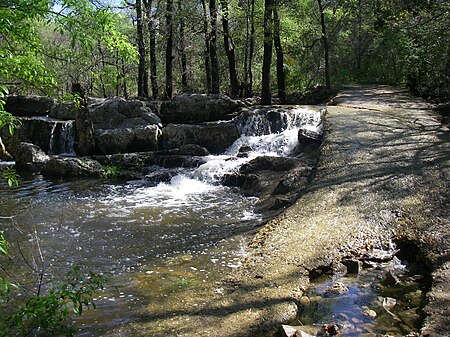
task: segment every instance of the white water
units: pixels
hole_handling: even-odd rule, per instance
[[[294,154],[298,144],[298,134],[300,129],[321,133],[321,112],[309,109],[301,108],[296,108],[284,109],[257,110],[252,114],[238,117],[236,121],[241,136],[221,155],[207,157],[207,162],[192,172],[191,179],[203,181],[206,184],[217,184],[224,175],[236,171],[244,164],[259,156],[288,156]],[[243,148],[247,149],[245,157],[239,157],[239,151]]]
[[[55,154],[67,156],[75,156],[74,145],[74,121],[63,121],[65,122],[58,121],[53,124],[50,137],[49,148],[49,154]]]

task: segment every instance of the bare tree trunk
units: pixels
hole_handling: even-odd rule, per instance
[[[178,0],[178,8],[180,20],[179,25],[179,43],[181,62],[181,80],[182,90],[186,92],[188,84],[187,77],[187,57],[185,47],[185,22],[182,9],[182,0]]]
[[[126,77],[126,73],[125,62],[123,58],[121,59],[122,63],[122,69],[123,87],[123,95],[125,99],[128,99],[128,90]]]
[[[173,94],[173,0],[167,0],[166,7],[166,22],[167,28],[166,35],[167,33],[166,54],[166,73],[165,96],[167,99],[171,99]]]
[[[243,87],[245,97],[249,97],[252,95],[253,77],[252,66],[254,50],[255,39],[254,14],[255,5],[254,4],[254,0],[247,0],[246,21],[246,41],[244,61],[244,82]]]
[[[144,4],[146,8],[146,12],[148,25],[149,39],[149,45],[150,67],[150,76],[152,92],[152,96],[155,100],[159,95],[157,74],[156,51],[156,40],[155,25],[155,21],[152,12],[152,7],[153,1],[144,0]]]
[[[210,18],[210,22],[211,28],[209,42],[210,55],[211,67],[211,93],[215,94],[219,94],[220,89],[219,66],[217,52],[217,15],[216,0],[209,0]]]
[[[286,102],[285,74],[284,71],[284,56],[282,47],[281,43],[280,32],[280,20],[278,14],[277,5],[275,5],[273,9],[274,25],[274,43],[276,54],[277,83],[278,89],[278,95],[281,104],[285,104]]]
[[[211,85],[211,76],[210,57],[209,36],[208,28],[207,13],[206,5],[205,0],[202,0],[201,3],[202,3],[203,11],[203,31],[205,38],[205,44],[206,46],[205,51],[204,58],[206,77],[206,83],[207,91],[209,94],[212,90]]]
[[[83,156],[90,155],[94,153],[95,149],[95,142],[93,125],[90,116],[87,103],[87,99],[85,95],[85,91],[79,83],[72,83],[72,94],[77,95],[80,100],[80,106],[76,109],[75,114],[75,122],[77,133],[78,142],[75,147],[75,150],[78,155]]]
[[[317,0],[320,12],[320,19],[321,23],[322,37],[321,37],[324,49],[325,67],[325,73],[326,89],[330,89],[331,85],[330,78],[329,54],[329,47],[327,37],[326,25],[325,21],[324,12],[324,7],[322,1],[323,0]]]
[[[235,50],[233,41],[230,33],[229,26],[228,16],[229,12],[228,5],[228,0],[221,0],[222,12],[222,21],[224,44],[225,52],[228,60],[230,81],[231,91],[230,93],[232,97],[237,97],[239,90],[239,86],[237,77],[236,64]]]
[[[262,80],[261,104],[267,105],[271,105],[271,77],[270,72],[271,68],[272,48],[272,42],[273,38],[272,33],[272,20],[273,4],[273,0],[265,0],[264,19],[264,44],[263,57]]]
[[[138,52],[139,53],[138,76],[138,96],[143,97],[148,97],[148,82],[146,66],[146,52],[144,38],[143,22],[142,9],[142,0],[136,0],[137,27]]]

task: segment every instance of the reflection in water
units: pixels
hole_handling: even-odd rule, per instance
[[[4,216],[14,216],[15,229],[10,219],[1,219],[1,227],[6,229],[11,242],[20,242],[21,247],[33,247],[31,240],[36,229],[48,267],[47,274],[62,277],[72,263],[82,263],[92,271],[104,273],[110,276],[109,287],[97,300],[99,310],[85,314],[79,320],[87,327],[83,330],[88,334],[97,324],[111,326],[138,318],[139,303],[149,298],[157,298],[174,291],[178,285],[185,287],[208,280],[211,276],[236,265],[242,252],[239,247],[240,239],[237,235],[249,229],[249,220],[258,221],[258,215],[251,212],[255,199],[243,197],[227,188],[207,185],[187,178],[177,177],[174,184],[149,187],[144,181],[120,184],[100,183],[94,180],[86,180],[58,183],[38,177],[32,181],[21,182],[20,187],[8,192],[0,201]],[[145,294],[138,289],[145,288]]]

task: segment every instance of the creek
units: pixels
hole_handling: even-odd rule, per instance
[[[296,150],[299,128],[314,130],[320,126],[320,112],[303,108],[275,109],[253,114],[243,115],[236,120],[241,136],[223,155],[208,156],[206,163],[195,169],[175,169],[170,172],[171,182],[153,183],[145,180],[119,181],[87,179],[52,180],[39,175],[27,176],[23,173],[19,186],[8,189],[1,181],[0,208],[0,227],[16,248],[21,247],[25,258],[32,260],[38,257],[41,248],[44,259],[46,280],[62,278],[73,264],[82,264],[92,271],[105,274],[109,279],[107,286],[96,298],[97,310],[87,311],[76,321],[80,336],[100,335],[120,326],[140,319],[142,310],[147,303],[156,301],[168,311],[177,309],[172,302],[163,300],[174,293],[211,284],[230,269],[238,267],[240,261],[245,254],[244,235],[261,223],[261,215],[253,211],[258,198],[244,196],[237,190],[219,185],[220,178],[257,156],[289,156]],[[33,286],[33,278],[24,262],[10,265],[10,272]],[[246,157],[239,156],[239,150],[244,146],[248,149]],[[64,139],[57,143],[72,144]]]

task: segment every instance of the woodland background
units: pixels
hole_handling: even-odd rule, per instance
[[[261,96],[262,103],[269,103],[273,95],[281,102],[293,102],[305,92],[318,86],[329,88],[352,83],[376,83],[406,85],[413,93],[438,102],[449,101],[450,68],[449,3],[445,0],[148,0],[125,1],[75,0],[52,1],[48,0],[0,0],[0,88],[4,93],[31,94],[43,94],[63,97],[70,94],[72,83],[80,83],[88,95],[102,97],[115,96],[130,97],[135,96],[168,99],[181,92],[223,93],[235,97]]]

